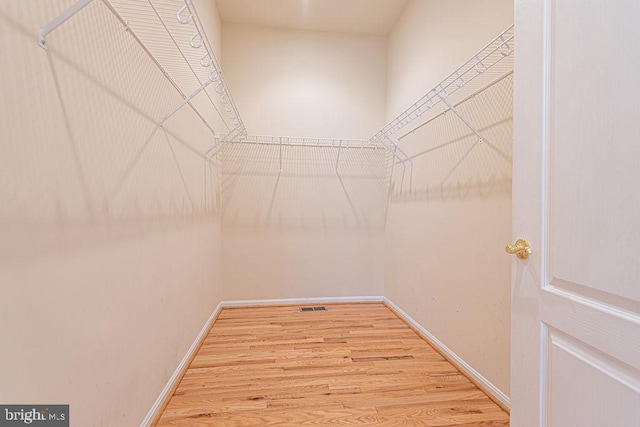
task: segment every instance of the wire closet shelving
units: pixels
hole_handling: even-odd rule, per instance
[[[398,160],[404,166],[405,162],[412,163],[411,159],[399,146],[397,141],[447,111],[452,111],[478,138],[480,143],[486,139],[481,133],[456,107],[457,105],[513,72],[514,34],[514,26],[512,25],[504,31],[474,55],[461,66],[386,125],[371,138],[372,143],[383,141],[393,145],[400,152],[401,156]],[[419,122],[399,137],[395,136],[415,122]]]
[[[197,12],[191,0],[96,0],[105,5],[122,24],[127,31],[156,65],[184,100],[156,120],[161,127],[185,106],[191,108],[212,134],[212,147],[204,154],[212,158],[219,148],[232,140],[242,140],[246,133],[246,129],[228,86],[220,64],[216,57]],[[95,0],[80,0],[38,31],[38,42],[41,47],[48,49],[47,35]]]
[[[400,139],[447,111],[452,111],[482,142],[486,139],[474,125],[457,110],[456,106],[513,71],[514,33],[513,25],[500,34],[442,81],[367,140],[248,135],[239,111],[233,99],[220,64],[215,55],[192,0],[95,0],[102,2],[117,18],[163,73],[182,98],[181,102],[157,120],[160,127],[186,105],[195,112],[212,134],[212,145],[204,154],[211,159],[230,143],[242,143],[287,146],[310,146],[344,148],[354,147],[375,149],[384,148],[406,169],[406,162],[411,166],[413,161],[402,149],[398,143]],[[38,44],[46,50],[48,43],[46,36],[94,0],[80,0],[38,31]],[[416,123],[410,130],[406,130],[411,123]],[[406,133],[397,136],[402,130]]]

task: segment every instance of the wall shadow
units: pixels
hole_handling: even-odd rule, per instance
[[[392,178],[391,197],[392,203],[403,203],[417,201],[476,198],[486,198],[495,194],[511,194],[513,119],[512,109],[513,99],[513,74],[509,74],[501,80],[458,105],[457,108],[464,117],[477,128],[484,138],[482,142],[457,116],[450,111],[440,116],[401,139],[400,144],[413,161],[413,168],[408,167],[404,173],[401,165],[395,165]]]
[[[64,248],[66,240],[77,241],[77,236],[99,230],[124,237],[157,229],[214,221],[219,218],[219,161],[207,159],[203,154],[212,144],[212,132],[191,108],[183,108],[160,128],[159,120],[183,100],[153,61],[103,3],[98,1],[92,3],[48,36],[49,50],[40,49],[35,39],[36,30],[69,6],[69,2],[54,1],[41,8],[9,1],[0,7],[0,49],[12,59],[2,66],[3,102],[0,172],[0,227],[6,236],[18,236],[33,243],[28,251],[39,241],[42,251]],[[2,252],[18,256],[16,249],[26,245],[6,238]],[[208,117],[210,123],[216,123],[216,117]],[[200,97],[211,96],[204,91]],[[205,116],[216,112],[204,111]]]
[[[293,228],[325,228],[329,229],[346,228],[364,229],[384,227],[384,215],[390,166],[390,154],[383,149],[347,148],[315,146],[288,146],[249,144],[230,144],[222,152],[222,174],[221,189],[223,226]]]

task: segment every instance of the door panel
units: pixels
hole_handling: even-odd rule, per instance
[[[549,48],[547,54],[550,76],[550,103],[549,107],[551,183],[551,226],[550,245],[552,253],[551,279],[556,278],[640,302],[640,265],[637,248],[640,237],[640,201],[637,196],[640,179],[640,143],[635,142],[640,134],[640,121],[637,114],[640,109],[640,82],[637,63],[631,62],[640,48],[640,26],[628,17],[634,13],[638,16],[637,1],[603,2],[599,0],[556,0],[549,2],[547,33]]]
[[[547,401],[545,406],[548,408],[546,425],[559,426],[632,426],[639,421],[634,413],[627,409],[640,406],[640,378],[636,371],[621,368],[618,362],[580,342],[576,341],[561,333],[551,330],[548,335]]]
[[[540,316],[545,325],[556,329],[584,343],[618,361],[640,371],[640,320],[636,314],[554,287],[547,287],[541,294]]]
[[[529,239],[535,252],[527,260],[513,259],[511,420],[514,427],[544,426],[565,427],[636,426],[640,417],[640,187],[640,80],[637,76],[640,62],[640,4],[633,0],[606,2],[598,0],[516,0],[515,16],[516,42],[514,93],[514,129],[513,238]]]

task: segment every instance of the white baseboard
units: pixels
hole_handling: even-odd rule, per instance
[[[383,302],[384,297],[380,296],[356,296],[354,297],[325,297],[303,298],[279,299],[249,300],[241,300],[223,301],[221,304],[223,308],[230,307],[266,306],[275,305],[285,305],[308,304],[352,303],[371,302]]]
[[[497,400],[503,404],[506,408],[510,408],[510,398],[491,382],[472,367],[423,327],[419,323],[386,297],[382,301],[401,318],[409,324],[425,339],[456,364],[467,375],[483,387],[485,391],[489,393]]]
[[[217,305],[188,350],[177,367],[151,408],[141,423],[139,427],[146,427],[150,426],[158,412],[167,398],[175,383],[179,378],[185,367],[189,362],[204,336],[207,334],[213,322],[216,318],[222,308],[222,303]]]

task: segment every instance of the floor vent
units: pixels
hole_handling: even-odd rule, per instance
[[[323,306],[319,306],[315,307],[301,307],[300,310],[302,312],[321,311],[327,311],[327,308]]]

